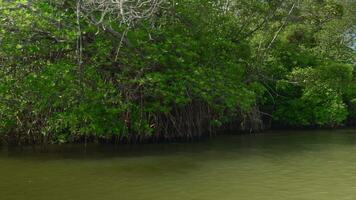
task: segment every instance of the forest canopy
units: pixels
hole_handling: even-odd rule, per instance
[[[0,0],[0,136],[5,142],[28,143],[60,143],[87,140],[125,142],[137,142],[149,139],[190,139],[229,130],[253,132],[275,127],[336,127],[356,124],[356,75],[355,66],[356,2],[351,0],[136,0]]]

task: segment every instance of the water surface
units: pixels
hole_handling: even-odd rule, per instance
[[[356,200],[356,130],[324,130],[322,131],[273,131],[265,134],[249,135],[237,135],[219,136],[199,142],[191,143],[137,145],[133,146],[116,146],[91,145],[84,150],[82,145],[62,146],[54,146],[45,151],[28,148],[22,150],[13,148],[2,147],[0,153],[0,200],[164,200],[345,200]]]

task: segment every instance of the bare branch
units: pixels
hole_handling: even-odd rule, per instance
[[[123,24],[130,26],[134,24],[137,20],[147,19],[153,16],[163,2],[167,0],[84,0],[82,3],[82,8],[84,12],[89,13],[95,15],[100,15],[100,20],[99,18],[98,23],[102,23],[105,18],[112,20],[116,20],[118,23]]]

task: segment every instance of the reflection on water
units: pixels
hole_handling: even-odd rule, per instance
[[[95,145],[89,146],[84,150],[81,145],[63,146],[51,146],[45,151],[41,149],[21,149],[3,147],[0,153],[0,199],[5,200],[95,200],[232,200],[341,200],[356,200],[356,130],[324,130],[322,131],[281,131],[255,135],[240,135],[218,136],[214,138],[194,143],[135,145],[137,146],[105,146]]]

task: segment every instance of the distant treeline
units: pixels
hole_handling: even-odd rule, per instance
[[[356,2],[340,0],[152,0],[100,0],[20,0],[0,1],[0,136],[4,142],[20,144],[29,143],[58,143],[83,141],[138,142],[146,140],[186,140],[226,130],[253,132],[275,127],[337,127],[356,124],[356,85],[355,52],[356,14]]]

